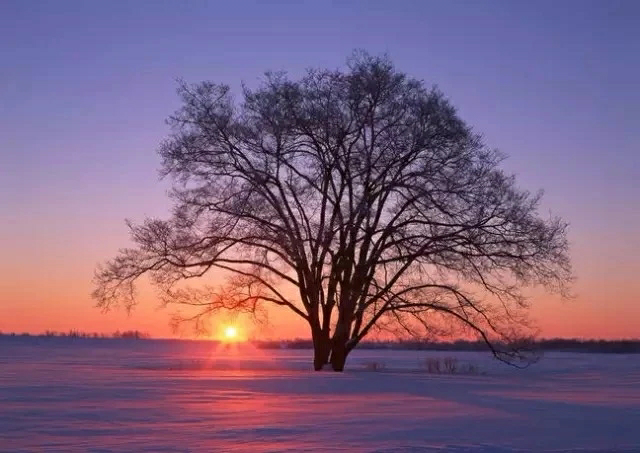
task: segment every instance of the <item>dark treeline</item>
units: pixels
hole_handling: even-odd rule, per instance
[[[110,338],[135,339],[147,339],[151,338],[149,334],[135,330],[125,331],[121,332],[119,331],[109,334],[84,332],[75,330],[71,330],[67,332],[47,331],[41,334],[19,333],[6,333],[0,332],[0,336],[19,337],[36,337],[40,338],[45,337],[76,338],[101,338],[105,339]]]
[[[640,353],[640,340],[600,340],[562,339],[544,339],[531,342],[526,345],[530,348],[545,351],[582,352],[591,353]],[[402,340],[400,341],[364,341],[358,347],[362,349],[387,349],[410,350],[455,351],[488,351],[488,346],[483,341],[470,341],[460,340],[452,342],[436,342],[413,340]],[[276,349],[280,348],[291,349],[309,349],[313,346],[311,340],[301,339],[282,341],[255,341],[254,343],[257,347],[265,349]]]
[[[546,339],[537,342],[541,349],[551,351],[593,352],[600,353],[640,353],[640,340],[587,340],[565,339]]]
[[[553,338],[555,339],[544,339],[528,342],[526,347],[532,350],[595,353],[640,353],[640,339],[608,340],[594,340]],[[488,351],[488,346],[482,341],[471,341],[461,340],[450,342],[446,342],[411,340],[400,340],[396,341],[363,341],[358,348],[372,350],[379,349],[406,350],[457,351]],[[47,331],[41,334],[19,333],[6,333],[0,332],[0,337],[64,338],[125,339],[151,339],[150,334],[134,330],[121,332],[117,331],[111,334],[82,332],[75,330],[65,332]],[[294,339],[292,340],[252,340],[251,344],[260,349],[313,349],[313,344],[311,339]]]

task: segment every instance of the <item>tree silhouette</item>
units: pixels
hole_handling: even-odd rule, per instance
[[[521,357],[516,348],[504,348],[526,332],[526,301],[519,288],[535,284],[565,295],[571,276],[565,222],[558,218],[543,219],[538,213],[540,194],[533,195],[516,187],[514,178],[500,170],[501,154],[491,149],[458,116],[443,94],[396,70],[387,57],[374,57],[362,52],[352,55],[346,71],[310,70],[299,80],[292,80],[282,73],[269,73],[257,90],[243,89],[243,103],[234,103],[228,86],[207,82],[179,87],[183,107],[168,119],[173,131],[160,147],[163,175],[173,177],[174,215],[168,220],[147,219],[140,225],[129,224],[136,248],[122,250],[118,256],[97,270],[94,296],[104,310],[120,302],[129,308],[136,303],[134,282],[145,273],[150,275],[165,303],[194,307],[189,318],[197,323],[221,309],[253,312],[269,304],[287,307],[308,323],[314,346],[314,369],[330,362],[334,370],[342,370],[349,352],[374,328],[401,330],[414,334],[444,335],[460,328],[488,342],[497,357],[512,361]],[[183,284],[212,271],[229,277],[223,286]]]

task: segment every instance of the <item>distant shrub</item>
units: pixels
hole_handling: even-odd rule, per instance
[[[440,359],[434,358],[428,358],[426,359],[425,360],[424,365],[428,373],[435,374],[440,374],[441,370]]]
[[[473,364],[468,364],[465,369],[465,373],[464,374],[476,375],[481,374],[478,366]]]
[[[443,361],[444,367],[445,372],[449,374],[456,374],[457,368],[457,359],[453,357],[445,357]]]
[[[428,374],[442,374],[465,375],[477,375],[482,374],[478,366],[470,363],[466,364],[460,364],[457,358],[448,356],[448,357],[441,358],[427,357],[422,364],[422,366]]]

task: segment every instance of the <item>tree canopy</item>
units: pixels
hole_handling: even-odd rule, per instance
[[[501,170],[502,155],[484,144],[483,139],[461,120],[443,93],[397,70],[389,59],[356,52],[343,70],[310,70],[297,81],[282,73],[268,73],[258,89],[243,88],[241,103],[235,102],[228,86],[209,82],[179,85],[182,107],[168,120],[173,132],[159,147],[163,175],[172,178],[174,209],[169,220],[150,219],[129,226],[135,247],[124,250],[97,270],[94,297],[105,310],[119,303],[129,308],[136,303],[135,282],[148,273],[165,303],[191,307],[190,318],[196,322],[223,309],[254,312],[270,304],[287,307],[308,323],[314,346],[314,365],[317,370],[330,361],[334,370],[342,370],[348,354],[372,329],[387,329],[418,335],[440,336],[460,332],[483,339],[500,359],[515,359],[513,343],[526,332],[526,300],[521,289],[535,284],[565,295],[572,277],[566,233],[567,225],[560,217],[542,217],[538,211],[541,196],[517,188],[515,178]],[[222,286],[183,283],[216,271],[228,279]]]

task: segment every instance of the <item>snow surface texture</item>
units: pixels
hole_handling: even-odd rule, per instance
[[[355,351],[343,374],[310,371],[311,351],[279,350],[264,351],[241,347],[223,348],[204,342],[107,340],[0,337],[0,451],[5,452],[268,452],[336,451],[341,452],[501,452],[640,452],[640,356],[556,353],[545,355],[541,362],[526,370],[515,370],[482,353],[410,351]],[[431,374],[426,371],[425,360],[455,356],[460,364],[473,364],[473,374]]]

